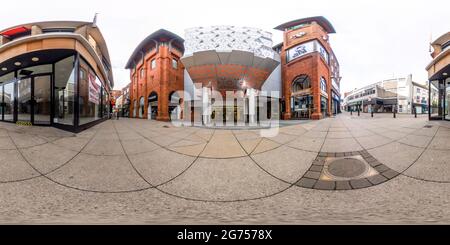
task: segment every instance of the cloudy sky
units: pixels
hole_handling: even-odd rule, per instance
[[[4,1],[0,9],[0,29],[24,23],[51,20],[70,20],[91,21],[95,13],[99,13],[98,24],[107,40],[114,70],[116,89],[120,89],[129,82],[128,71],[123,68],[135,47],[147,36],[158,29],[163,28],[183,36],[185,28],[213,25],[234,25],[256,27],[272,32],[274,44],[282,41],[282,33],[272,29],[277,25],[295,19],[319,15],[325,16],[334,26],[337,32],[329,38],[341,66],[342,83],[341,88],[342,92],[395,76],[405,76],[412,73],[415,81],[424,83],[428,77],[424,67],[431,61],[428,50],[431,35],[434,39],[446,32],[450,31],[450,0],[411,0],[407,1],[395,0],[366,0],[362,1],[352,0],[285,0],[281,1],[271,0],[190,0],[127,0],[123,1],[85,0],[68,1],[64,0],[23,0],[21,1]]]

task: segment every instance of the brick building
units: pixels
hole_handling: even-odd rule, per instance
[[[283,42],[275,47],[280,54],[282,65],[283,109],[283,119],[292,119],[303,118],[320,119],[340,112],[340,87],[339,64],[331,48],[328,35],[336,32],[330,22],[323,17],[310,17],[285,23],[274,28],[283,32]]]
[[[131,56],[126,66],[130,71],[131,84],[130,85],[130,117],[136,118],[153,119],[164,121],[170,121],[170,111],[177,107],[168,102],[173,97],[177,97],[176,91],[183,90],[184,86],[184,65],[179,61],[184,52],[183,39],[177,35],[163,29],[160,29],[147,37],[145,40],[140,43]]]
[[[197,27],[186,30],[186,42],[180,37],[166,30],[160,30],[150,35],[135,49],[125,68],[130,69],[130,117],[169,121],[173,115],[189,120],[200,115],[201,123],[209,123],[212,119],[248,122],[259,121],[261,112],[266,112],[269,118],[275,117],[285,119],[320,119],[340,112],[340,85],[339,64],[330,45],[328,35],[335,32],[333,26],[322,16],[296,20],[278,26],[274,29],[283,31],[283,42],[272,48],[272,33],[255,28],[228,26]],[[227,91],[244,94],[244,105],[237,103],[235,98],[229,98],[225,95]],[[213,89],[223,96],[221,102],[211,97]],[[279,108],[273,108],[274,101],[279,102]],[[190,100],[181,100],[189,94]],[[184,91],[181,95],[175,91]],[[236,102],[228,103],[230,99]]]

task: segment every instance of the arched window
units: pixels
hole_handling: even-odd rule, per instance
[[[143,118],[144,112],[144,108],[145,104],[144,97],[140,97],[140,101],[139,104],[140,102],[139,109],[139,118]]]
[[[302,90],[311,88],[311,82],[309,76],[303,74],[294,79],[293,83],[292,84],[292,92],[294,93]]]
[[[154,120],[157,118],[158,112],[158,94],[154,91],[149,95],[148,100],[148,119],[150,120]]]
[[[326,92],[327,90],[327,83],[324,77],[321,77],[320,80],[320,87],[322,91]]]

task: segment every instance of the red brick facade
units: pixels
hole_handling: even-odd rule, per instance
[[[318,52],[312,52],[301,57],[287,62],[287,54],[288,50],[304,43],[314,40],[318,41],[326,50],[329,57],[333,56],[335,58],[329,43],[328,32],[323,26],[315,21],[307,22],[304,26],[291,30],[285,28],[284,35],[284,39],[280,54],[282,65],[282,82],[284,106],[285,110],[282,116],[283,119],[292,119],[292,107],[291,103],[292,91],[292,83],[298,76],[307,75],[311,81],[311,86],[310,93],[313,97],[313,109],[310,119],[320,119],[331,115],[332,92],[332,83],[330,66]],[[328,104],[325,116],[321,111],[321,94],[324,95],[321,91],[320,82],[321,77],[325,78],[327,85]],[[303,24],[300,22],[295,25]],[[339,91],[334,91],[338,93]]]
[[[168,42],[167,38],[163,38],[162,40],[158,40],[156,35],[156,46],[152,47],[141,55],[142,58],[131,67],[130,72],[130,77],[131,81],[130,88],[130,117],[132,117],[148,119],[148,110],[149,102],[148,100],[150,95],[156,93],[158,104],[156,120],[166,121],[170,121],[169,108],[169,96],[174,92],[184,90],[184,67],[180,60],[183,54],[179,49],[173,47]],[[140,101],[143,97],[144,104],[142,108]]]

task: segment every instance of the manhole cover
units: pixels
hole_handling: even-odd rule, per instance
[[[333,175],[337,177],[348,178],[352,178],[360,176],[366,172],[367,170],[367,165],[363,162],[357,159],[353,158],[345,158],[343,159],[339,159],[334,161],[329,164],[328,168],[328,172]]]

